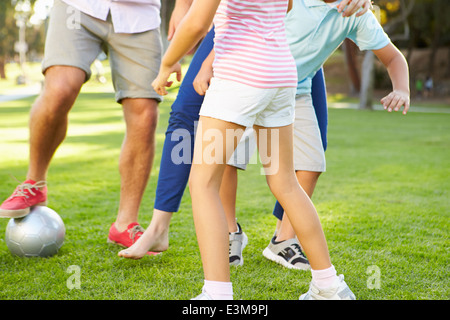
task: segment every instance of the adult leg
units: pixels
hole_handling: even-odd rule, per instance
[[[155,132],[157,124],[158,114],[158,102],[153,99],[126,98],[122,100],[126,131],[122,146],[119,162],[119,170],[121,178],[120,200],[118,214],[115,223],[116,229],[120,232],[125,231],[130,223],[137,222],[140,204],[146,187],[153,163],[155,148]]]
[[[68,114],[74,103],[85,80],[86,75],[84,71],[76,67],[62,66],[54,66],[47,69],[45,73],[45,79],[43,91],[32,106],[30,114],[29,126],[30,144],[29,148],[30,152],[30,160],[27,178],[36,181],[46,180],[47,176],[47,172],[52,158],[57,149],[66,136],[68,121]]]

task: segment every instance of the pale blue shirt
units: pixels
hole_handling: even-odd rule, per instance
[[[337,10],[336,6],[331,6],[321,0],[294,0],[292,10],[287,14],[286,21],[286,28],[287,36],[291,51],[296,62],[299,82],[297,88],[297,94],[307,94],[311,93],[311,81],[316,72],[320,69],[323,64],[342,43],[347,38],[351,39],[362,51],[367,50],[377,50],[383,48],[389,44],[390,40],[377,20],[373,13],[369,11],[359,18],[354,16],[344,18]]]

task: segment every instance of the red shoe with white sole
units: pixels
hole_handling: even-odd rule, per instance
[[[114,222],[110,228],[108,237],[107,242],[117,244],[123,247],[127,248],[133,245],[142,235],[145,229],[141,226],[136,222],[129,224],[126,230],[120,233],[116,228]],[[149,255],[156,255],[161,252],[150,252],[150,251],[146,253]]]
[[[25,216],[29,214],[31,207],[36,206],[43,206],[47,205],[47,189],[45,181],[41,181],[37,182],[32,180],[28,180],[17,186],[17,187],[11,196],[2,203],[0,207],[0,217],[7,218],[20,218]]]

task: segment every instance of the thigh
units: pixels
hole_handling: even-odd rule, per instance
[[[116,94],[116,100],[119,102],[126,98],[146,98],[161,101],[161,96],[154,91],[151,84],[158,74],[162,55],[162,44],[159,29],[155,29],[144,32],[133,34],[115,33],[111,33],[107,40],[107,44],[111,69],[113,83]]]
[[[265,174],[268,180],[270,176],[282,177],[281,179],[294,176],[293,151],[293,124],[281,127],[270,127],[272,128],[257,126],[253,126],[256,134],[258,149]]]
[[[195,139],[193,160],[191,172],[191,179],[195,179],[195,181],[213,185],[219,188],[221,178],[227,162],[246,128],[237,124],[209,117],[201,116],[200,117]],[[227,139],[230,130],[242,132],[236,136],[236,139]]]
[[[255,152],[257,148],[256,143],[256,139],[255,134],[253,128],[247,128],[244,133],[235,150],[228,162],[228,165],[244,170],[245,170]]]
[[[42,64],[42,70],[44,74],[50,66],[69,66],[76,67],[84,71],[85,75],[84,82],[90,78],[91,74],[90,66],[101,51],[102,40],[89,30],[91,24],[96,23],[94,19],[69,6],[60,0],[56,0],[51,12],[46,38],[44,58]]]

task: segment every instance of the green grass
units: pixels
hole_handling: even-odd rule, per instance
[[[326,233],[332,260],[338,272],[345,274],[346,280],[360,300],[422,299],[449,300],[449,238],[450,114],[411,113],[406,116],[378,111],[329,109],[329,146],[327,152],[327,172],[321,176],[313,198]],[[189,299],[199,293],[202,287],[203,275],[193,226],[189,192],[185,192],[180,211],[172,218],[169,251],[155,257],[146,257],[137,261],[117,258],[119,248],[106,242],[107,232],[116,215],[119,195],[119,177],[117,163],[124,129],[120,105],[115,104],[112,93],[83,92],[71,113],[68,137],[55,154],[49,174],[49,206],[62,216],[67,230],[65,242],[59,253],[51,258],[21,258],[10,255],[3,237],[8,220],[0,220],[0,299],[93,299]],[[236,299],[295,299],[308,289],[311,273],[286,269],[265,259],[261,254],[274,231],[275,219],[271,214],[274,201],[257,166],[252,164],[246,172],[240,172],[237,209],[239,220],[249,238],[249,244],[244,252],[245,266],[231,269]],[[23,181],[27,170],[28,146],[28,111],[33,98],[0,104],[0,199],[6,199],[18,183],[13,177]],[[175,92],[160,106],[160,119],[157,134],[157,153],[151,177],[141,209],[140,222],[145,228],[150,221],[165,129]],[[66,270],[74,264],[80,268],[81,288],[68,289],[67,282],[72,274]],[[368,272],[373,266],[378,267],[381,275],[380,289],[372,289]]]

